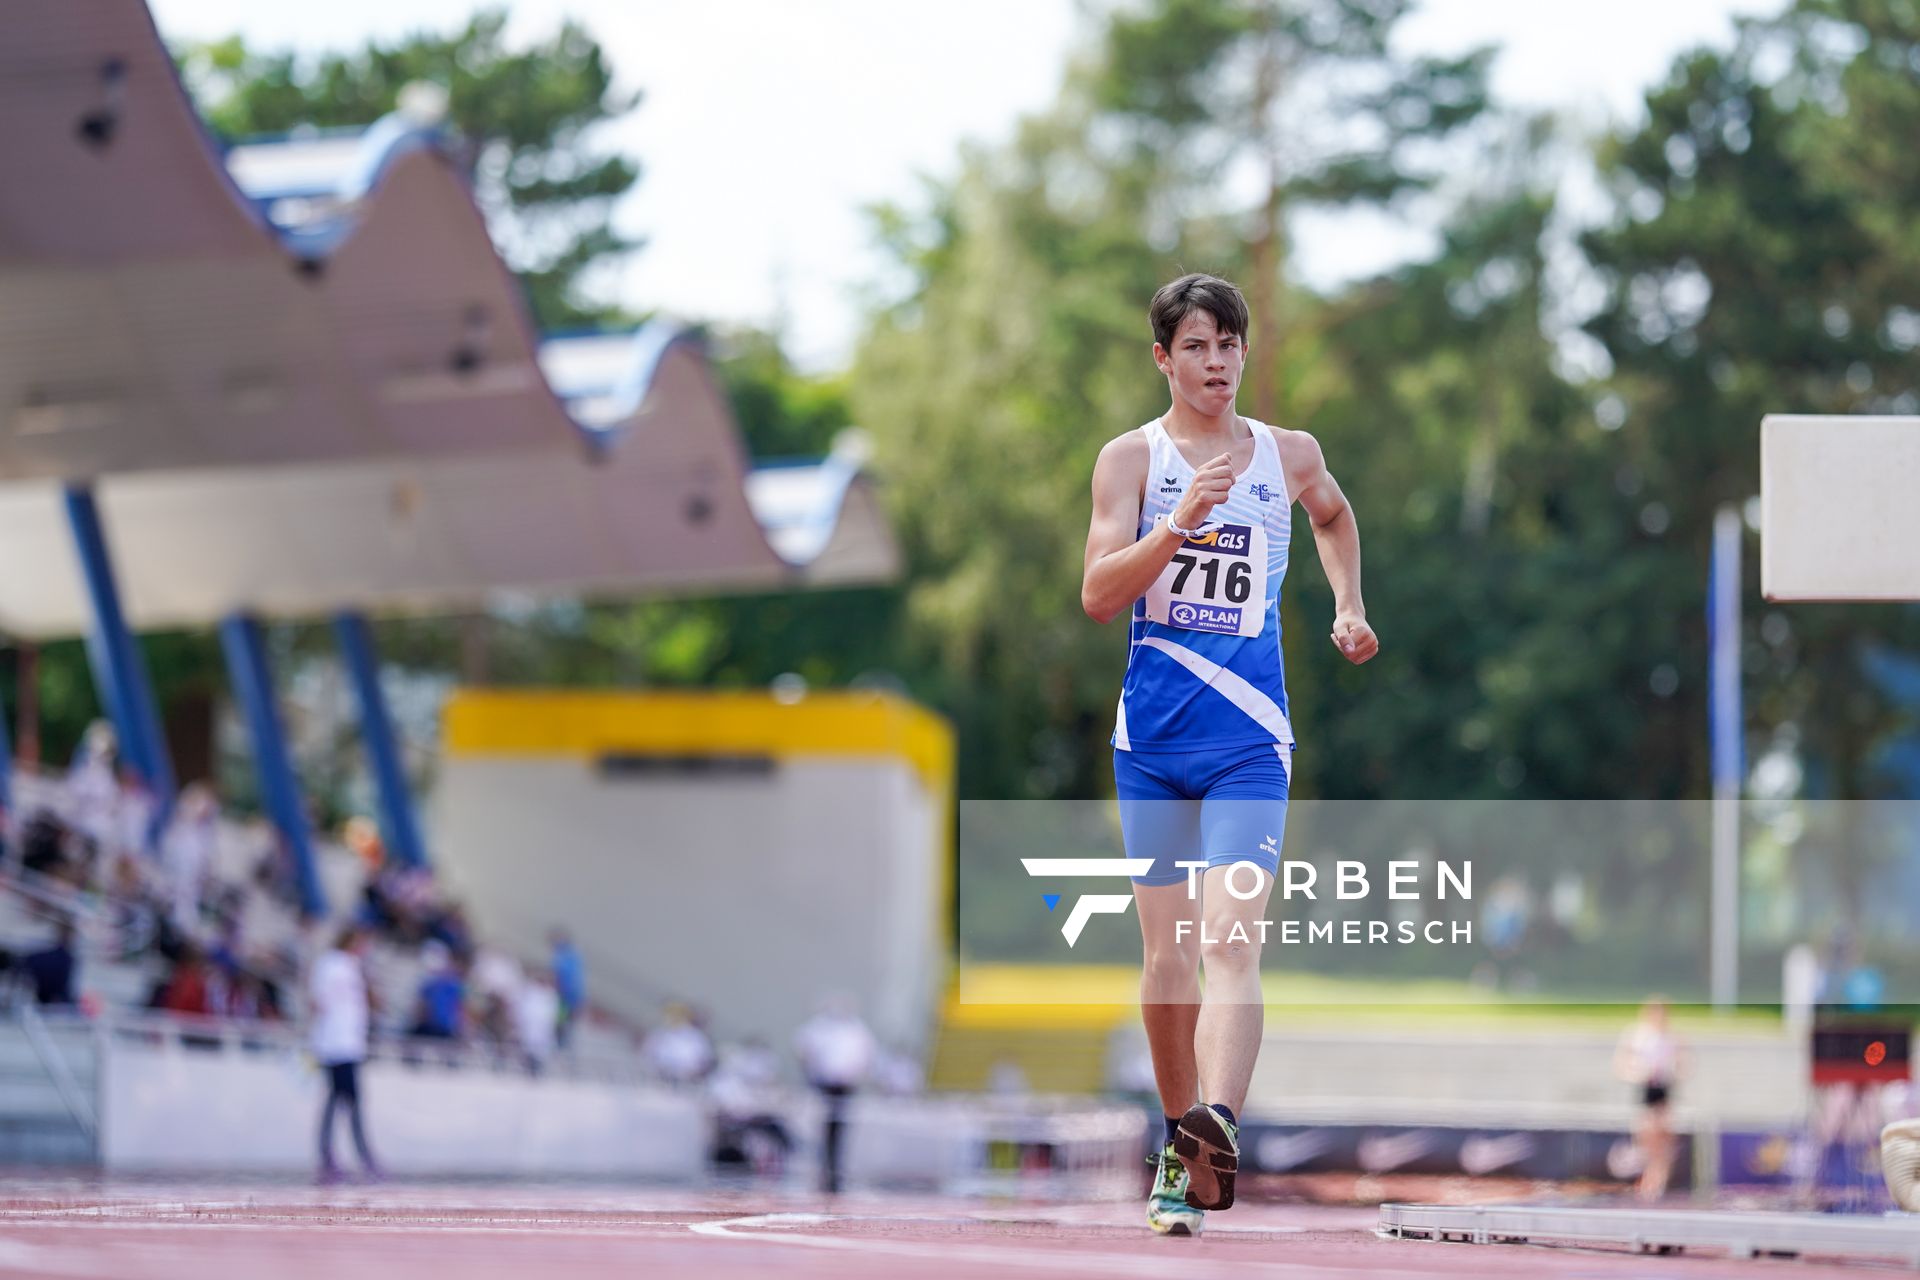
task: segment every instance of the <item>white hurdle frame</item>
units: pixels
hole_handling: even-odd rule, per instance
[[[1920,1216],[1894,1213],[1872,1218],[1789,1213],[1498,1206],[1448,1206],[1382,1203],[1376,1234],[1387,1238],[1480,1244],[1511,1243],[1628,1246],[1644,1253],[1672,1254],[1700,1248],[1719,1250],[1735,1258],[1819,1256],[1853,1260],[1892,1260],[1920,1270]]]

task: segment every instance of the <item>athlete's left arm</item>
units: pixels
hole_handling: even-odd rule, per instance
[[[1336,614],[1330,638],[1350,662],[1365,663],[1378,652],[1379,642],[1367,621],[1361,590],[1361,557],[1357,522],[1350,504],[1328,470],[1318,442],[1305,431],[1281,431],[1277,433],[1289,491],[1309,514],[1320,559],[1334,594]]]

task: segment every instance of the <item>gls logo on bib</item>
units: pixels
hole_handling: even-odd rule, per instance
[[[1246,555],[1250,544],[1250,527],[1245,525],[1225,525],[1188,538],[1185,545],[1194,548],[1205,548],[1232,554]]]

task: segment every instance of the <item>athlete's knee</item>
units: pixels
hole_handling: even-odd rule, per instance
[[[1224,921],[1209,926],[1202,947],[1201,959],[1209,977],[1217,978],[1257,971],[1260,958],[1259,941],[1252,927],[1243,923]]]
[[[1151,982],[1170,983],[1193,979],[1199,971],[1200,957],[1199,949],[1191,944],[1163,943],[1146,947],[1143,966],[1145,978]]]

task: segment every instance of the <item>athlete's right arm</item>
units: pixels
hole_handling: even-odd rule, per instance
[[[1144,436],[1136,430],[1109,442],[1101,451],[1094,470],[1092,486],[1093,510],[1084,563],[1082,599],[1084,611],[1095,621],[1106,623],[1131,607],[1160,574],[1182,542],[1161,522],[1141,538],[1137,532],[1150,452]],[[1196,528],[1231,486],[1231,462],[1217,459],[1198,474],[1175,515],[1187,514],[1194,522],[1183,527]]]

